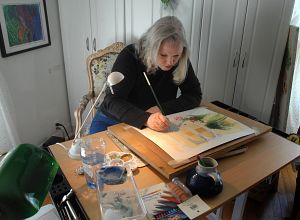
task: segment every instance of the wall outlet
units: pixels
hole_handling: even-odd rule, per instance
[[[54,127],[56,127],[56,123],[60,123],[58,122],[60,121],[56,120],[54,122]]]
[[[74,134],[73,130],[69,123],[59,122],[61,121],[55,120],[54,123],[55,130],[52,134],[52,135],[61,136],[65,137],[66,141],[68,138],[68,134],[71,139],[74,135]],[[63,126],[56,126],[57,123],[61,124]],[[67,131],[64,130],[66,129]]]

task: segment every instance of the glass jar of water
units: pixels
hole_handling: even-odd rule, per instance
[[[104,139],[100,138],[89,138],[85,139],[81,139],[81,157],[83,168],[85,179],[86,177],[87,186],[92,189],[96,189],[96,181],[95,172],[96,170],[101,168],[105,163],[105,153],[106,143]]]

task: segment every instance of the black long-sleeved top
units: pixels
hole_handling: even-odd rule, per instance
[[[143,127],[150,115],[146,110],[151,107],[157,105],[154,97],[149,86],[148,85],[143,73],[146,69],[146,67],[138,57],[134,45],[132,44],[124,48],[118,56],[113,66],[112,71],[116,71],[120,72],[124,75],[124,79],[118,84],[113,86],[114,95],[108,91],[100,107],[101,111],[106,115],[117,120],[139,128]],[[172,73],[175,67],[168,71],[165,71],[158,69],[155,74],[147,75],[150,82],[155,92],[165,114],[170,114],[190,109],[199,106],[202,98],[202,94],[199,81],[195,75],[194,71],[190,62],[189,62],[187,74],[185,80],[179,85],[174,84]],[[178,89],[180,89],[181,95],[176,98]]]

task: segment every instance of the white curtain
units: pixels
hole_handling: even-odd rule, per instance
[[[296,133],[300,124],[300,40],[300,36],[298,39],[297,52],[293,80],[291,92],[290,103],[287,122],[286,133]],[[295,2],[294,9],[291,21],[291,25],[295,26],[300,27],[300,0],[296,0]]]
[[[16,124],[12,116],[14,116],[14,108],[12,102],[11,97],[9,93],[9,89],[5,80],[1,72],[0,73],[0,154],[1,154],[20,144],[20,140],[16,129]]]

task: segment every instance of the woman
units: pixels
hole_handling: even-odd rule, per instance
[[[95,133],[104,130],[109,126],[120,122],[124,122],[138,128],[142,128],[145,126],[157,131],[167,131],[170,125],[169,120],[161,113],[170,114],[190,109],[199,106],[202,96],[200,85],[189,60],[189,51],[182,24],[175,16],[168,16],[160,19],[144,33],[136,44],[129,45],[123,49],[117,58],[111,70],[120,72],[124,75],[124,79],[118,84],[113,86],[114,94],[112,94],[108,91],[93,121],[90,129],[90,133]],[[163,111],[161,112],[159,108],[143,73],[146,73],[160,104]],[[181,96],[177,97],[178,88]]]

